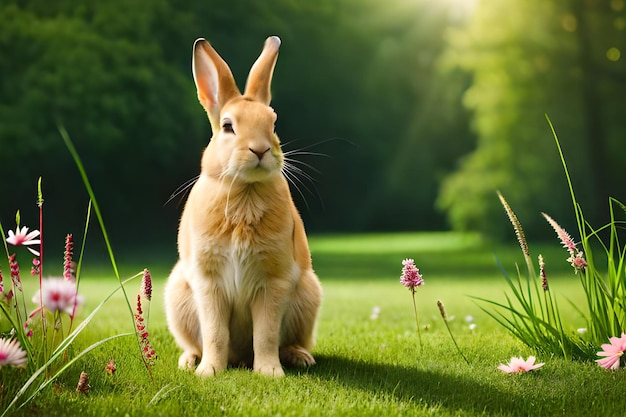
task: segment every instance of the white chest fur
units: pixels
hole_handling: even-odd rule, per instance
[[[299,268],[294,260],[284,260],[284,255],[280,266],[269,260],[277,256],[268,248],[260,248],[253,245],[248,245],[230,241],[226,243],[222,242],[211,242],[206,245],[200,259],[211,259],[209,265],[205,265],[205,275],[208,280],[223,293],[231,306],[249,305],[259,292],[265,290],[269,280],[275,281],[280,280],[287,286],[295,286],[300,273]]]
[[[221,249],[222,255],[222,270],[217,283],[225,293],[228,300],[234,304],[250,302],[257,292],[264,287],[269,275],[262,266],[262,260],[263,254],[257,252],[248,247],[233,243]]]

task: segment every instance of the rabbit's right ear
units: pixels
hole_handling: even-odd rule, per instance
[[[201,104],[207,112],[213,132],[220,130],[220,122],[219,117],[221,109],[225,103],[234,97],[242,95],[237,87],[230,69],[226,63],[205,39],[200,38],[195,41],[193,49],[192,70],[195,83],[197,88],[198,98]]]

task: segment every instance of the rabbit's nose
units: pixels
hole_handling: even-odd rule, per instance
[[[268,148],[262,151],[259,151],[252,148],[249,148],[249,150],[257,156],[260,161],[263,158],[264,154],[268,152],[271,149],[269,148]]]

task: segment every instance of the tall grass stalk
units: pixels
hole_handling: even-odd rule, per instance
[[[602,344],[626,331],[626,248],[620,242],[620,234],[624,232],[625,221],[618,219],[616,212],[626,212],[626,206],[612,197],[608,198],[609,223],[596,229],[585,219],[582,208],[577,199],[562,148],[552,122],[546,115],[557,148],[568,186],[580,239],[581,251],[565,230],[549,216],[543,213],[570,254],[569,260],[579,280],[586,299],[586,309],[574,306],[587,323],[586,332],[579,334],[567,329],[562,322],[556,298],[552,293],[543,269],[541,277],[537,277],[530,265],[525,280],[518,268],[516,277],[511,278],[500,264],[512,296],[506,295],[506,303],[477,298],[496,307],[496,311],[484,310],[512,334],[528,346],[542,352],[562,355],[567,358],[592,360],[596,358],[596,353]],[[527,244],[519,223],[503,196],[497,193],[513,225],[527,263],[530,258]]]
[[[81,159],[73,144],[67,131],[63,126],[58,125],[59,131],[78,169],[87,192],[93,205],[94,211],[98,220],[105,243],[111,264],[124,296],[131,319],[134,324],[135,318],[135,314],[119,272],[112,247],[98,202]],[[143,350],[141,344],[141,337],[136,329],[138,341],[138,347],[141,357],[145,359]],[[152,374],[148,363],[144,361],[146,368],[152,379]]]

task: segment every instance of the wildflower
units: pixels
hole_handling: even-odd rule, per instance
[[[567,249],[571,256],[575,256],[578,251],[575,243],[569,234],[553,219],[545,213],[541,213],[544,217],[553,228],[560,240],[564,248]]]
[[[144,321],[142,308],[141,305],[141,296],[139,293],[137,296],[137,309],[134,315],[135,321],[135,325],[140,349],[143,356],[146,367],[148,367],[154,364],[156,358],[156,353],[154,349],[151,345],[149,339],[149,334],[147,330],[147,327]]]
[[[36,276],[37,276],[40,274],[41,270],[41,260],[36,257],[34,258],[33,258],[31,270],[31,275]]]
[[[3,278],[1,268],[0,270],[0,294],[1,296],[4,292]]]
[[[373,306],[372,312],[370,316],[370,319],[373,320],[377,320],[380,312],[381,310],[379,306],[375,306],[374,308]]]
[[[477,326],[476,323],[471,323],[471,325],[470,323],[468,327],[471,331],[475,330],[476,326]]]
[[[424,283],[422,276],[419,272],[419,269],[415,267],[414,260],[412,259],[406,259],[402,261],[403,268],[401,277],[400,281],[404,286],[410,289],[414,292],[416,287],[423,285]]]
[[[23,325],[25,335],[30,338],[33,336],[33,331],[31,327],[30,329],[30,323],[27,321],[25,321]],[[31,318],[30,316],[29,318]]]
[[[112,359],[110,359],[110,360],[107,365],[106,364],[105,370],[108,375],[112,375],[116,372],[116,368],[115,361]]]
[[[567,260],[572,266],[575,270],[575,274],[579,271],[584,271],[584,269],[588,266],[586,261],[583,256],[583,252],[581,251],[576,254],[576,256],[571,256]]]
[[[419,272],[419,269],[415,267],[414,260],[407,258],[402,261],[403,268],[402,269],[402,274],[400,280],[401,284],[411,290],[413,303],[416,326],[421,349],[423,348],[417,311],[415,297],[415,288],[424,284],[423,278]]]
[[[22,282],[21,282],[19,265],[17,262],[15,258],[15,254],[13,254],[9,256],[9,260],[10,272],[13,284],[13,285],[17,290],[22,291]]]
[[[465,320],[467,323],[471,323],[475,320],[473,316],[469,315],[468,314],[465,318]]]
[[[73,254],[73,234],[67,234],[65,240],[64,263],[64,271],[63,275],[66,280],[71,281],[75,281],[75,274],[73,268],[72,256]]]
[[[529,356],[527,360],[524,360],[523,357],[512,357],[510,361],[507,365],[503,364],[498,365],[498,369],[499,369],[506,373],[522,373],[531,371],[541,367],[545,364],[543,363],[534,364],[536,359],[534,356]]]
[[[15,233],[11,230],[8,231],[8,237],[5,242],[15,246],[21,246],[38,245],[41,243],[40,239],[34,239],[41,234],[38,230],[34,230],[28,234],[28,227],[22,227],[21,229],[17,226]],[[28,250],[36,256],[40,255],[38,251],[31,248],[27,247]]]
[[[142,284],[141,282],[140,293],[149,301],[150,301],[152,296],[152,282],[150,273],[148,269],[144,269],[143,273]]]
[[[540,254],[538,258],[539,265],[540,269],[540,275],[542,282],[542,288],[544,291],[548,291],[549,287],[545,270],[545,263],[543,258],[541,254]]]
[[[542,214],[554,229],[562,243],[563,247],[567,249],[570,256],[567,260],[574,268],[576,273],[583,270],[587,267],[587,263],[583,256],[583,252],[579,251],[575,243],[569,234],[555,221],[551,217],[545,213]]]
[[[607,369],[617,370],[620,365],[620,360],[626,350],[626,333],[622,333],[621,337],[612,337],[609,339],[610,343],[600,345],[604,349],[596,354],[599,356],[603,356],[603,359],[597,359],[596,362],[601,366]]]
[[[78,384],[76,390],[78,392],[80,392],[86,395],[88,395],[90,388],[91,388],[88,381],[88,376],[86,372],[82,371],[80,375]]]
[[[72,315],[74,311],[75,306],[82,304],[83,300],[82,296],[77,295],[77,288],[75,283],[61,278],[49,278],[42,281],[41,289],[32,297],[33,302],[38,303],[42,300],[42,305],[53,313],[62,312]]]
[[[22,350],[19,341],[16,339],[8,340],[10,339],[0,338],[0,369],[3,366],[13,366],[17,367],[24,368],[27,361],[27,355],[26,351]]]

